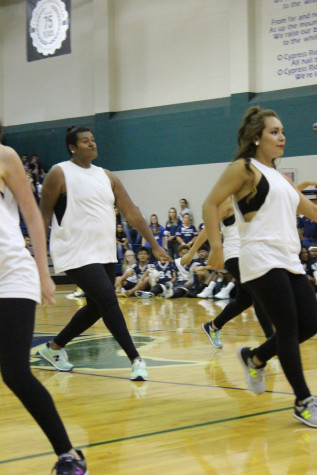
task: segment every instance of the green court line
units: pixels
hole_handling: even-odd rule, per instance
[[[234,417],[190,425],[169,429],[153,432],[114,439],[80,446],[75,448],[82,449],[107,445],[115,443],[122,442],[144,438],[176,432],[198,428],[223,423],[241,420],[253,417],[276,413],[293,409],[293,406],[284,408],[250,414]],[[26,456],[3,460],[0,460],[0,465],[19,461],[41,457],[54,454],[54,452],[52,451]]]

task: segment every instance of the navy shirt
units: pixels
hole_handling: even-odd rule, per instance
[[[166,222],[165,230],[169,231],[171,236],[175,236],[175,234],[177,230],[178,227],[181,226],[182,223],[179,219],[177,223],[178,224],[170,223],[171,222]]]
[[[186,244],[191,241],[194,237],[198,235],[198,234],[195,227],[193,225],[187,226],[182,225],[178,227],[176,232],[175,234],[176,236],[181,238],[184,242]]]
[[[305,216],[301,216],[298,220],[297,228],[302,229],[302,231],[304,238],[317,239],[317,223],[311,220]]]
[[[157,262],[155,265],[156,270],[159,272],[159,278],[158,283],[162,283],[169,282],[173,277],[173,273],[175,273],[176,272],[175,267],[173,262],[167,262],[163,264],[161,262]]]

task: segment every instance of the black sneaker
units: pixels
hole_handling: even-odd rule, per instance
[[[81,460],[77,460],[70,454],[64,454],[60,456],[52,471],[52,474],[55,469],[56,475],[88,475],[89,473],[84,456],[80,450],[77,450],[77,452],[81,458]]]

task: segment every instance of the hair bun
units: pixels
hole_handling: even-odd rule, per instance
[[[245,115],[244,120],[245,123],[249,123],[255,115],[256,115],[261,111],[261,107],[259,106],[253,106],[248,109]]]

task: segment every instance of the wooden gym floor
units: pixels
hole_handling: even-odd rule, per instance
[[[247,391],[243,370],[235,355],[240,346],[255,346],[265,340],[251,308],[224,326],[222,337],[224,347],[220,350],[213,348],[201,327],[202,323],[217,315],[225,303],[193,299],[166,300],[159,298],[149,300],[134,298],[119,300],[133,338],[148,366],[149,381],[136,383],[129,380],[130,368],[129,361],[100,321],[85,334],[67,346],[69,357],[76,367],[72,373],[56,372],[36,355],[38,347],[61,330],[78,307],[84,304],[84,300],[67,300],[66,296],[73,286],[58,286],[55,307],[38,307],[36,325],[31,360],[34,373],[51,393],[61,414],[74,445],[83,450],[87,458],[90,475],[143,475],[170,474],[263,475],[317,474],[317,430],[303,425],[292,417],[293,395],[276,358],[269,362],[267,369],[267,390],[262,396],[254,396]],[[1,382],[0,387],[1,413],[0,475],[47,475],[57,459],[44,435],[21,405]],[[307,380],[313,394],[317,394],[316,337],[302,345],[302,356]]]

